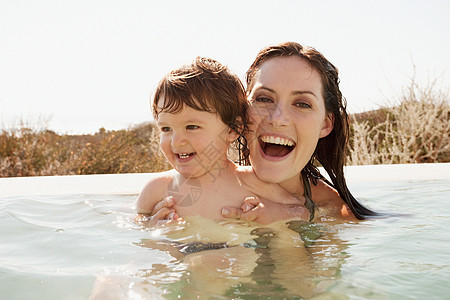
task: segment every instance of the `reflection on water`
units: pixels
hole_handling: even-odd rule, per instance
[[[310,298],[326,292],[335,282],[339,275],[340,266],[348,255],[344,253],[345,243],[333,232],[338,226],[325,223],[320,225],[301,222],[279,223],[264,227],[251,227],[247,224],[239,222],[223,222],[219,223],[200,218],[190,218],[184,223],[149,232],[152,239],[144,239],[137,245],[151,249],[157,249],[168,254],[173,258],[170,264],[155,264],[147,269],[134,270],[132,266],[127,266],[131,276],[109,275],[100,276],[95,285],[92,298],[103,299],[114,295],[131,293],[136,297],[145,297],[151,291],[168,299],[191,299],[216,297],[227,299],[239,296],[243,299],[264,297],[294,299]],[[225,244],[217,241],[230,241]],[[185,249],[190,249],[186,255]]]
[[[449,277],[447,224],[450,220],[450,181],[429,181],[359,184],[351,188],[367,204],[376,210],[400,213],[403,215],[354,223],[336,224],[331,219],[315,224],[298,222],[278,223],[267,226],[255,226],[240,222],[216,222],[199,218],[191,218],[182,223],[159,229],[145,228],[133,222],[134,212],[131,206],[137,195],[74,195],[11,197],[0,198],[0,293],[4,299],[36,299],[36,295],[43,299],[195,299],[354,299],[406,299],[445,298],[450,292],[447,282]]]

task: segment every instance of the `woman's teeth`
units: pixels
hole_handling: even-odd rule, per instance
[[[294,144],[295,143],[291,140],[284,138],[280,137],[268,136],[262,136],[261,139],[263,142],[267,143],[280,145],[287,146],[293,146]]]
[[[259,140],[260,146],[265,155],[273,157],[283,157],[289,154],[295,147],[295,142],[289,139],[280,137],[270,136],[261,136]]]

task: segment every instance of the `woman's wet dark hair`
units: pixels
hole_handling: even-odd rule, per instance
[[[311,47],[306,47],[294,42],[288,42],[268,47],[261,50],[248,70],[246,74],[247,94],[249,94],[253,88],[255,75],[263,63],[271,58],[296,56],[307,60],[314,69],[320,74],[323,88],[322,92],[325,103],[326,112],[334,114],[334,123],[333,130],[326,137],[320,138],[315,151],[311,159],[301,172],[302,176],[306,176],[312,179],[313,183],[317,184],[318,179],[324,180],[336,189],[342,198],[358,219],[363,219],[368,216],[373,216],[378,214],[367,208],[358,202],[350,192],[347,186],[343,170],[346,160],[346,148],[349,137],[349,120],[346,108],[346,102],[339,88],[339,82],[338,69],[332,64],[318,51]],[[320,173],[315,163],[315,159],[321,164],[328,174],[333,183],[328,182]]]

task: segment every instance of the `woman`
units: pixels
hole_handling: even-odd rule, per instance
[[[250,130],[248,137],[251,164],[257,176],[264,181],[278,184],[293,195],[304,195],[306,199],[305,205],[310,211],[312,220],[317,206],[322,215],[363,218],[377,214],[360,204],[349,191],[344,177],[343,168],[345,161],[345,151],[349,133],[348,118],[345,101],[339,89],[338,70],[318,50],[291,42],[287,42],[261,50],[246,74],[247,95],[251,105],[249,110],[250,122]],[[266,199],[247,199],[241,209],[228,207],[223,210],[223,216],[265,223],[286,217],[286,215],[274,216],[271,212],[276,204]],[[316,160],[321,164],[328,174],[332,182],[328,182],[314,165]],[[296,215],[296,207],[288,206],[292,216]]]

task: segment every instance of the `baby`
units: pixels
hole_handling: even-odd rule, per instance
[[[260,197],[279,203],[297,205],[301,202],[277,185],[263,182],[256,177],[251,167],[241,167],[228,158],[228,151],[231,145],[237,146],[241,163],[248,152],[244,135],[247,128],[247,110],[248,104],[242,84],[238,77],[222,64],[209,58],[197,58],[192,64],[184,66],[169,73],[158,84],[153,99],[152,108],[154,117],[161,132],[160,148],[174,170],[155,174],[142,190],[137,200],[138,221],[148,221],[152,225],[158,221],[198,215],[206,218],[218,220],[222,219],[221,208],[226,206],[241,207],[245,200]]]

